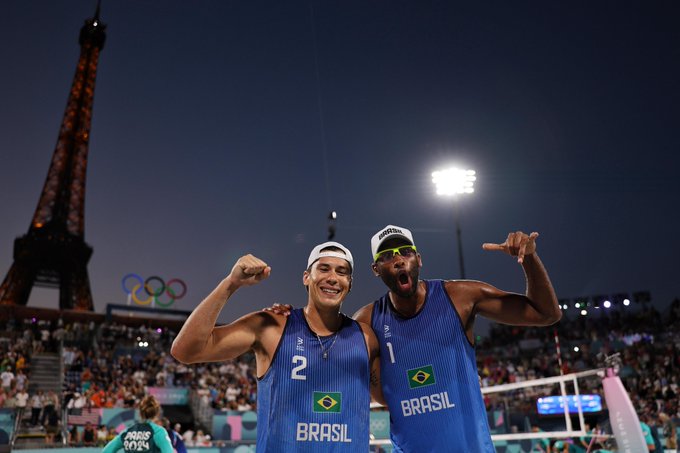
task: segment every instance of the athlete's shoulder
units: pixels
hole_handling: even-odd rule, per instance
[[[369,325],[371,324],[372,316],[373,309],[375,302],[371,302],[373,303],[368,304],[361,308],[353,314],[353,319],[361,323]]]
[[[265,310],[262,310],[254,312],[248,313],[232,323],[232,325],[240,324],[240,325],[249,330],[255,332],[263,332],[269,330],[274,330],[280,333],[285,326],[290,316],[286,316]]]

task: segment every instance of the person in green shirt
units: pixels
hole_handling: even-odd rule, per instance
[[[142,421],[135,424],[121,433],[108,443],[103,449],[103,453],[114,453],[122,450],[126,453],[136,452],[149,453],[175,453],[166,430],[152,421],[160,413],[160,405],[156,399],[149,394],[140,401],[139,409]]]

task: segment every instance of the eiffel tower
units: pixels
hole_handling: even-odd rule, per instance
[[[100,20],[100,3],[98,3],[94,17],[86,20],[79,33],[80,54],[58,138],[45,183],[27,234],[17,238],[14,243],[13,263],[0,288],[0,305],[26,305],[33,286],[59,288],[59,309],[94,310],[87,268],[93,249],[84,241],[84,207],[87,160],[96,74],[99,56],[105,41],[105,25]]]

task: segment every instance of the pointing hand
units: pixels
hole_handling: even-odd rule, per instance
[[[502,251],[512,256],[518,256],[518,263],[522,263],[526,255],[530,255],[534,253],[536,249],[535,239],[540,235],[536,232],[533,232],[529,235],[519,231],[509,234],[505,242],[501,244],[491,243],[484,243],[482,247],[485,250],[497,250]]]

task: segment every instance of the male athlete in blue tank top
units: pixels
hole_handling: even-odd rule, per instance
[[[418,452],[486,453],[495,451],[490,436],[486,412],[481,394],[473,343],[474,317],[481,315],[497,322],[515,325],[549,325],[558,321],[561,315],[555,294],[546,271],[535,252],[538,234],[510,233],[503,244],[484,244],[484,250],[499,250],[517,257],[527,276],[527,295],[504,292],[484,282],[463,280],[457,281],[419,280],[422,262],[410,230],[389,224],[375,234],[371,241],[374,274],[380,277],[389,289],[387,294],[375,302],[364,307],[355,314],[355,319],[371,324],[380,344],[380,376],[384,398],[388,405],[391,421],[391,439],[396,452]]]
[[[262,311],[251,313],[226,326],[215,326],[216,320],[223,306],[238,288],[255,284],[268,277],[272,270],[265,262],[251,255],[241,256],[230,273],[207,298],[200,303],[187,320],[173,343],[171,354],[184,364],[232,359],[250,350],[255,352],[258,377],[258,452],[366,452],[369,448],[369,416],[370,394],[380,391],[369,387],[380,385],[371,372],[373,366],[378,367],[379,345],[370,327],[352,320],[341,313],[340,308],[351,287],[353,259],[349,250],[335,241],[317,245],[310,254],[302,281],[308,292],[306,307],[293,312],[289,318]]]
[[[403,317],[394,311],[387,294],[373,304],[372,327],[377,334],[381,348],[381,379],[384,395],[391,414],[391,437],[397,451],[452,451],[459,447],[461,451],[493,452],[486,412],[479,385],[474,348],[467,338],[460,319],[443,287],[443,282],[438,280],[424,281],[427,291],[425,302],[419,313],[409,318]],[[414,337],[413,332],[424,333]],[[479,449],[467,449],[472,445]]]
[[[270,367],[258,383],[258,421],[257,444],[258,450],[283,452],[310,451],[365,452],[369,442],[369,413],[370,395],[368,386],[369,376],[368,356],[362,329],[357,322],[343,315],[340,329],[333,335],[326,337],[317,337],[307,324],[303,309],[295,309],[288,318],[282,338]]]

